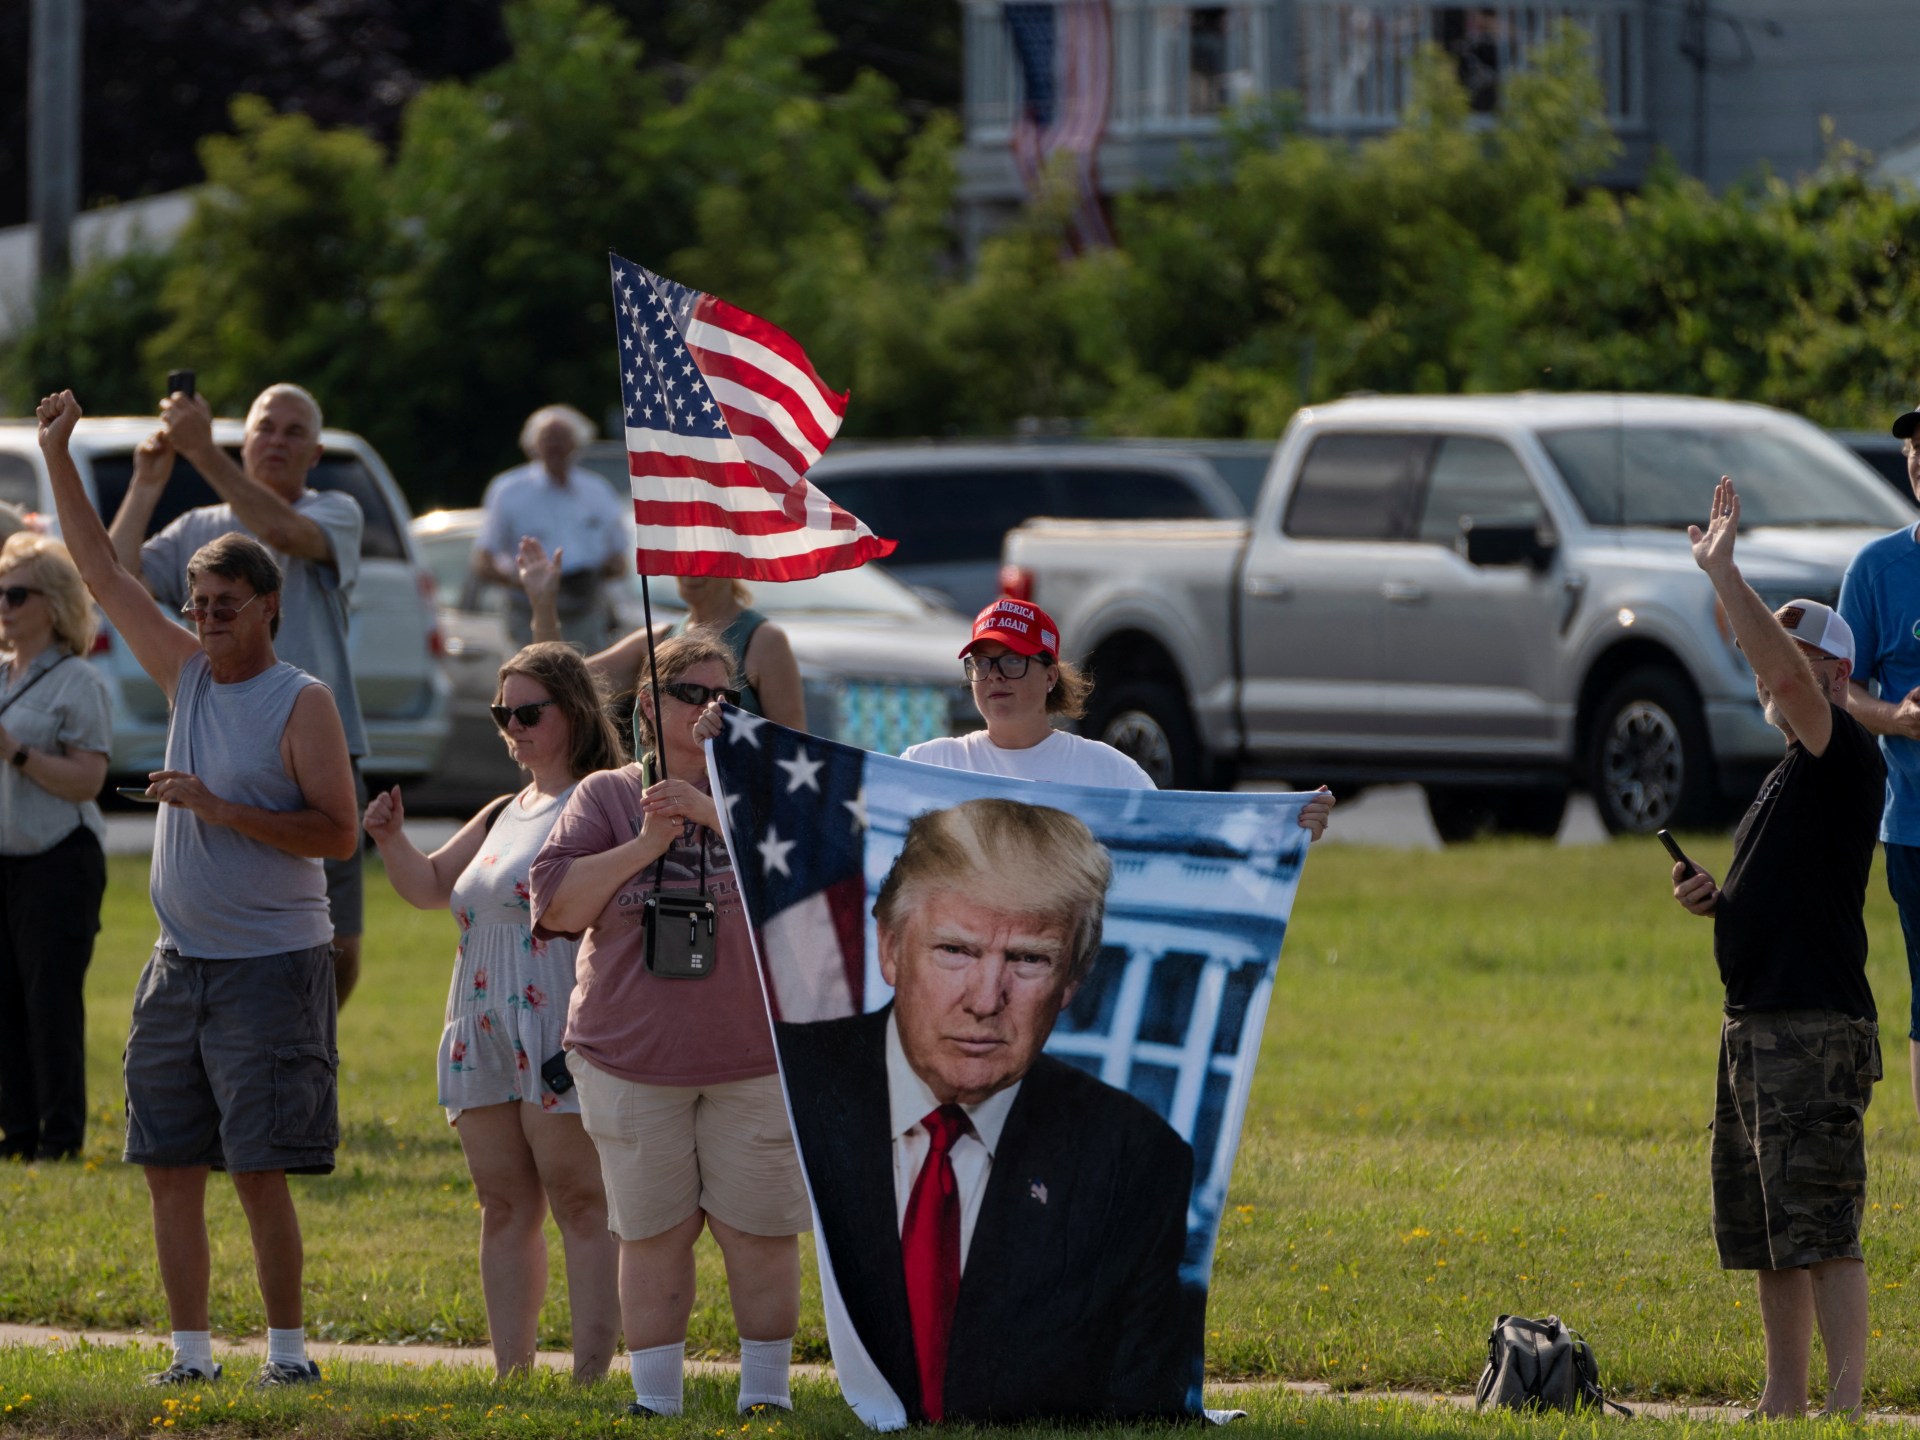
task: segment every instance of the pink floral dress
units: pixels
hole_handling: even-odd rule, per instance
[[[439,1098],[453,1124],[463,1109],[512,1102],[540,1104],[546,1111],[579,1114],[577,1090],[556,1096],[541,1079],[541,1064],[560,1051],[574,982],[575,942],[532,936],[528,880],[531,866],[572,791],[567,791],[555,797],[532,796],[528,806],[518,796],[501,811],[476,856],[455,882],[450,903],[460,934],[437,1065]]]

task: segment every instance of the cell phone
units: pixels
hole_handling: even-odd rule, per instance
[[[196,372],[192,369],[179,369],[168,372],[166,395],[171,396],[176,393],[182,394],[189,398],[195,396]]]
[[[566,1052],[563,1050],[548,1058],[542,1065],[540,1072],[550,1091],[556,1095],[564,1095],[574,1088],[574,1081],[567,1064]]]
[[[116,793],[123,799],[156,805],[163,803],[160,798],[148,794],[145,787],[122,786],[116,788]]]
[[[1673,860],[1687,867],[1686,872],[1687,878],[1699,873],[1698,869],[1677,843],[1668,830],[1662,829],[1655,833]]]

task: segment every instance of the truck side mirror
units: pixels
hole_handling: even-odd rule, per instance
[[[1507,566],[1524,564],[1537,571],[1546,569],[1557,547],[1556,540],[1544,526],[1531,523],[1507,523],[1480,521],[1470,517],[1462,517],[1460,549],[1469,563],[1476,566]]]

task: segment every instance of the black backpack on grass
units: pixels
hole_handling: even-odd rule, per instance
[[[1575,1332],[1563,1326],[1556,1315],[1540,1320],[1502,1314],[1493,1325],[1488,1344],[1488,1363],[1476,1388],[1476,1409],[1491,1405],[1512,1409],[1573,1411],[1586,1406],[1609,1407],[1628,1417],[1632,1411],[1606,1398],[1600,1387],[1597,1364],[1590,1346]]]

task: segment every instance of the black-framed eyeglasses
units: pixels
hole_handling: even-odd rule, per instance
[[[42,589],[24,586],[9,586],[0,589],[0,600],[8,609],[17,608],[24,604],[29,597],[45,594]]]
[[[663,684],[660,688],[671,696],[691,706],[702,708],[715,699],[722,700],[731,705],[738,706],[742,697],[737,690],[724,687],[711,687],[683,681]]]
[[[1022,678],[1035,658],[1010,651],[1004,654],[992,657],[973,655],[966,656],[962,662],[964,673],[969,681],[978,681],[996,673],[1005,679],[1016,680]]]
[[[490,713],[497,726],[504,732],[508,729],[510,720],[517,721],[523,729],[530,729],[541,721],[543,708],[557,703],[553,698],[511,707],[497,704],[489,707]]]
[[[238,607],[214,604],[202,599],[191,600],[180,608],[180,614],[198,623],[203,623],[208,619],[221,624],[231,623],[238,615],[262,596],[256,594]]]

